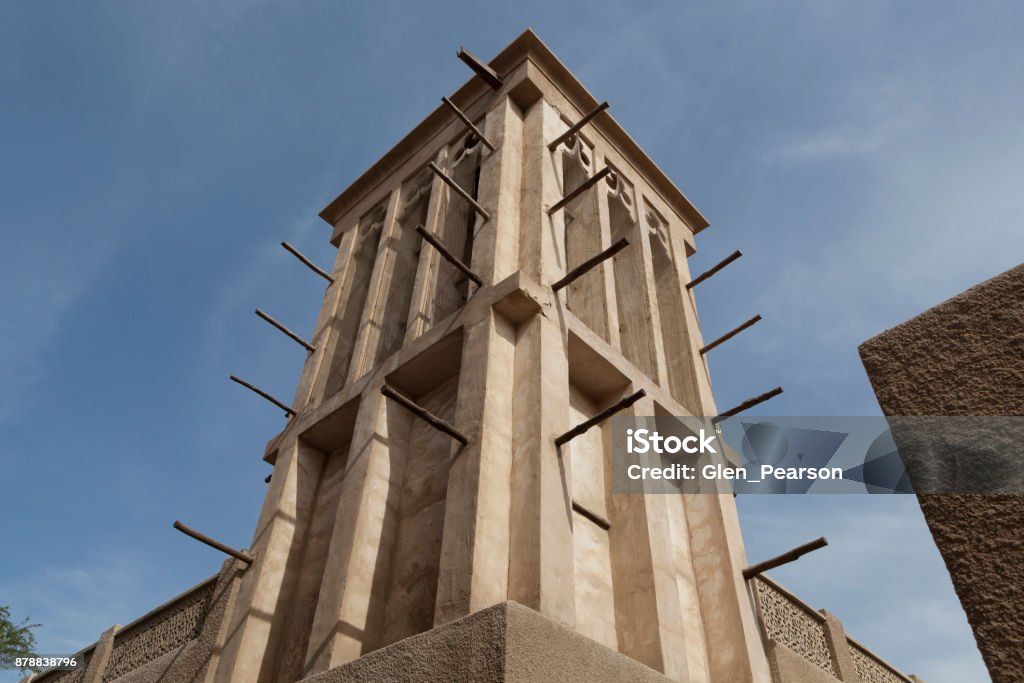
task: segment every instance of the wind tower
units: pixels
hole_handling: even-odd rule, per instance
[[[734,502],[730,495],[611,495],[609,425],[592,419],[614,410],[643,415],[716,415],[687,261],[706,219],[535,35],[527,30],[488,64],[459,52],[476,74],[321,212],[338,249],[312,340],[305,344],[308,354],[285,429],[268,443],[265,459],[275,467],[250,551],[255,560],[243,575],[216,670],[217,681],[293,681],[331,670],[323,680],[372,680],[367,673],[426,666],[440,680],[456,679],[459,671],[559,671],[562,680],[595,679],[594,671],[616,672],[617,680],[769,681],[769,669],[742,573],[746,564]]]

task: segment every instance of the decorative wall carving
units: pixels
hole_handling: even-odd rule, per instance
[[[858,678],[864,683],[908,683],[908,679],[892,669],[887,665],[880,661],[854,642],[849,642],[850,652]]]
[[[754,583],[762,622],[767,638],[786,646],[823,670],[835,675],[836,673],[825,634],[824,617],[808,609],[789,595],[760,579],[755,579]]]
[[[198,637],[212,600],[216,583],[215,576],[169,604],[159,611],[117,633],[103,680],[112,681],[182,646]]]
[[[74,670],[51,670],[33,678],[33,683],[76,683],[81,683],[84,679],[92,654],[91,647],[80,656],[81,662],[81,666]]]

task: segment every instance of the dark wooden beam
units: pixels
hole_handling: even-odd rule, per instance
[[[309,352],[315,351],[315,347],[306,341],[283,325],[261,310],[257,308],[255,311],[256,315],[269,323],[294,341],[302,346]]]
[[[764,572],[782,565],[795,561],[805,554],[824,547],[828,545],[828,541],[824,536],[800,546],[778,556],[743,569],[742,574],[745,580],[749,580]]]
[[[395,390],[391,387],[385,384],[381,389],[381,393],[386,397],[396,402],[435,428],[447,434],[457,441],[464,445],[468,444],[468,440],[465,436],[446,421],[436,416]]]
[[[436,163],[431,161],[428,165],[428,168],[465,200],[483,217],[485,221],[489,219],[489,213],[464,189],[460,185],[437,166]]]
[[[494,151],[496,148],[484,135],[462,110],[457,107],[448,97],[442,96],[442,102],[448,106],[453,112],[473,133],[489,150]]]
[[[305,265],[313,271],[325,279],[330,283],[334,283],[334,278],[328,273],[317,266],[295,248],[286,242],[281,242],[281,246],[291,253]]]
[[[230,379],[244,387],[245,387],[269,401],[284,411],[285,411],[287,417],[292,417],[297,413],[288,406],[272,396],[249,383],[231,374]]]
[[[708,270],[694,278],[690,282],[686,284],[686,289],[691,289],[714,275],[723,268],[742,256],[741,250],[736,250],[731,254],[720,262]]]
[[[560,447],[572,439],[584,433],[594,426],[602,422],[609,417],[628,407],[646,395],[645,390],[641,389],[633,394],[624,398],[595,416],[583,422],[556,438],[555,444]]]
[[[737,334],[759,322],[763,318],[758,314],[740,325],[711,342],[702,347],[699,351],[700,354],[705,354],[719,345],[730,339]]]
[[[183,524],[179,521],[174,521],[173,527],[185,534],[207,545],[238,559],[247,564],[251,565],[254,560],[253,556],[243,551],[237,550],[205,535]]]
[[[492,89],[497,90],[503,85],[503,81],[494,70],[481,60],[460,46],[459,52],[457,54],[458,58],[468,66],[488,84]]]
[[[574,136],[588,123],[595,117],[611,105],[606,101],[598,105],[584,116],[575,124],[548,145],[549,151],[555,151],[560,144]]]
[[[552,289],[556,292],[568,285],[601,263],[614,255],[629,245],[628,239],[624,237],[616,241],[612,246],[587,260],[571,270],[562,278],[552,285]]]
[[[417,233],[440,253],[443,257],[464,274],[478,286],[483,287],[482,280],[459,259],[452,254],[447,248],[437,237],[430,233],[421,225],[415,228]]]
[[[548,216],[563,208],[574,199],[612,172],[610,167],[606,166],[586,180],[573,190],[567,194],[547,211]]]
[[[602,516],[586,508],[574,500],[571,505],[572,509],[604,530],[609,530],[611,525],[609,521]]]
[[[783,389],[779,386],[769,391],[747,400],[728,410],[719,414],[713,421],[719,421],[732,416],[768,400],[782,393]]]

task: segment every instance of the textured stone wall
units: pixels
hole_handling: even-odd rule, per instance
[[[862,344],[859,353],[885,415],[1024,415],[1024,264],[979,285]],[[1009,495],[921,495],[919,499],[925,518],[946,564],[985,661],[996,683],[1024,680],[1024,561],[1024,497]]]
[[[309,683],[355,683],[399,680],[408,683],[432,683],[436,681],[458,681],[464,683],[500,683],[504,681],[547,683],[554,681],[565,683],[594,683],[598,681],[632,681],[636,683],[668,683],[668,678],[630,658],[597,643],[531,609],[513,602],[505,602],[477,612],[461,619],[395,643],[341,666],[304,680]]]

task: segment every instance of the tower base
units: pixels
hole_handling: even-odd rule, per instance
[[[668,683],[668,678],[643,664],[592,640],[522,605],[509,601],[484,609],[458,620],[405,639],[365,655],[356,660],[305,679],[304,683],[366,683],[392,680],[410,683],[448,681],[460,683],[531,682],[597,683],[603,681],[629,681],[637,683]]]

